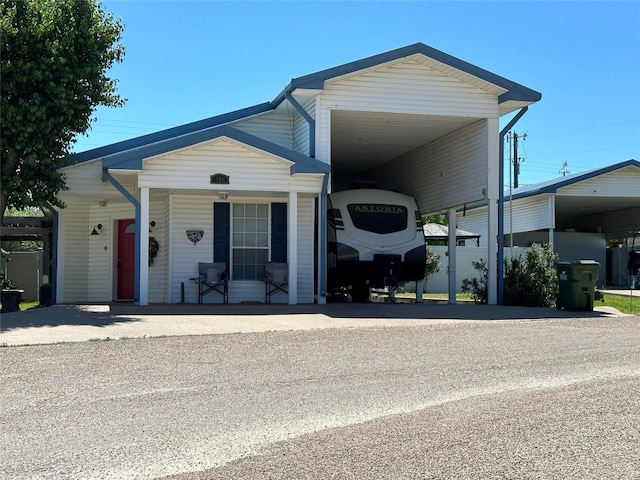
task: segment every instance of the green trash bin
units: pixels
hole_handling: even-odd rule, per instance
[[[592,311],[594,306],[595,292],[595,288],[599,274],[600,266],[599,262],[592,260],[578,260],[576,261],[567,261],[557,262],[556,266],[559,283],[559,297],[557,301],[557,308],[574,311]]]

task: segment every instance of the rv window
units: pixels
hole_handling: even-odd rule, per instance
[[[363,203],[349,204],[347,208],[353,224],[357,229],[380,234],[385,234],[402,231],[407,229],[408,221],[408,211],[406,207],[398,205]]]

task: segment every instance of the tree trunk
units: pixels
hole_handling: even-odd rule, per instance
[[[16,173],[18,165],[18,155],[16,151],[10,150],[6,152],[6,156],[3,162],[7,164],[7,173],[9,177],[13,177]],[[9,196],[5,189],[7,184],[7,180],[5,177],[4,182],[4,186],[0,190],[0,224],[3,222],[5,214],[6,209],[8,204]]]

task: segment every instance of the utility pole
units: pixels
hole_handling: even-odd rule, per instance
[[[562,176],[566,176],[566,175],[571,173],[572,172],[568,171],[568,165],[567,161],[564,161],[561,169],[559,172]]]
[[[513,159],[514,165],[514,188],[518,188],[519,163],[518,154],[518,134],[514,132],[513,137],[513,143],[514,155]]]
[[[526,133],[520,137],[517,133],[513,133],[513,153],[514,173],[513,171],[514,180],[513,184],[514,188],[518,188],[518,176],[520,172],[520,160],[518,156],[518,139],[526,140]]]

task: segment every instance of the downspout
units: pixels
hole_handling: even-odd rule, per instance
[[[507,133],[520,119],[527,111],[529,107],[525,106],[514,117],[500,132],[499,145],[499,187],[498,210],[498,237],[497,242],[498,246],[497,261],[497,301],[498,305],[504,305],[504,138]]]
[[[130,203],[132,203],[135,209],[135,254],[134,277],[134,300],[139,302],[140,282],[140,238],[141,232],[140,228],[141,208],[140,202],[118,182],[115,178],[110,175],[106,169],[103,169],[103,178],[110,182]]]
[[[309,114],[288,91],[284,97],[293,105],[296,110],[307,122],[309,126],[309,156],[315,159],[315,121]]]
[[[57,282],[58,260],[58,243],[59,221],[58,212],[50,202],[46,203],[53,216],[52,242],[51,249],[52,262],[50,283],[51,285],[51,298],[50,300],[52,305],[56,303],[57,293]]]

